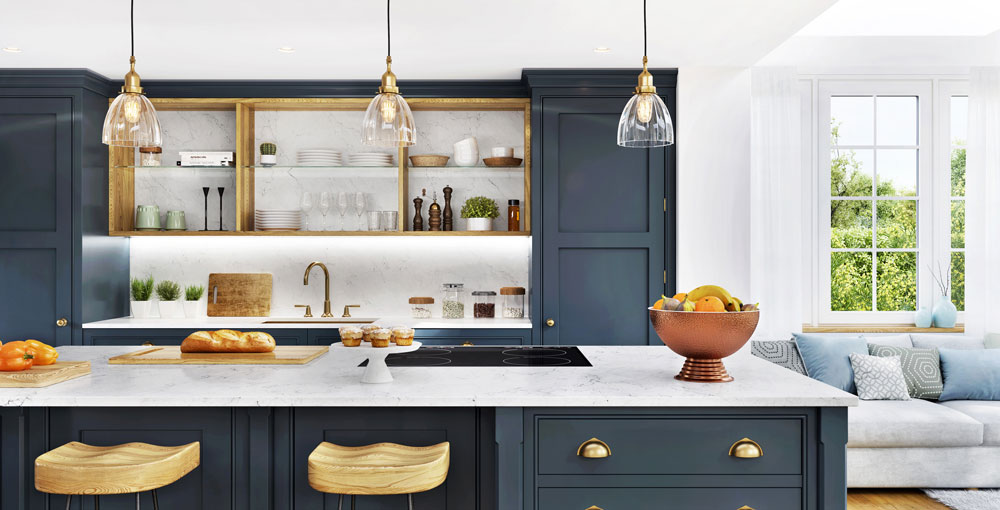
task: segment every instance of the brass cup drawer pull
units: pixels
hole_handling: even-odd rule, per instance
[[[734,443],[729,450],[729,455],[734,457],[747,459],[754,458],[758,458],[763,456],[763,449],[758,443],[748,438],[743,438]],[[749,507],[744,507],[750,510]],[[745,510],[741,508],[740,510]]]
[[[736,510],[754,510],[753,508],[745,505]]]
[[[601,508],[596,506],[591,506],[586,509],[587,510],[605,510]],[[752,510],[751,508],[750,510]]]
[[[586,458],[605,458],[611,456],[611,451],[608,444],[596,438],[591,438],[580,445],[577,451],[578,456]]]

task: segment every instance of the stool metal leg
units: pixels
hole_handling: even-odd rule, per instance
[[[158,501],[158,499],[156,489],[152,489],[151,494],[152,494],[153,506],[154,510],[159,510]]]
[[[344,496],[343,494],[340,494],[338,498],[338,510],[343,510],[343,506]]]
[[[95,510],[99,510],[100,506],[99,507],[100,503],[99,496],[95,494],[94,499]]]
[[[140,507],[140,493],[136,492],[138,493],[135,493],[136,499],[136,510],[141,510]]]
[[[413,510],[413,503],[412,492],[411,494],[407,494],[408,504],[408,510]]]
[[[356,495],[352,495],[351,500],[351,510],[355,510]]]
[[[71,506],[71,501],[72,495],[67,495],[66,504],[66,510],[70,510]]]

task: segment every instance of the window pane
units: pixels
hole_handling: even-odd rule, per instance
[[[832,144],[837,145],[874,145],[874,97],[836,96],[831,98],[831,127],[833,131]]]
[[[876,154],[877,194],[881,196],[915,196],[917,192],[917,149],[879,149]]]
[[[872,242],[872,202],[865,200],[831,200],[831,248],[871,248]]]
[[[907,311],[916,309],[916,276],[917,272],[916,263],[916,253],[910,252],[882,252],[877,254],[877,273],[876,277],[877,309],[881,311]]]
[[[963,145],[967,142],[968,110],[968,96],[952,96],[950,108],[951,118],[950,128],[952,145]]]
[[[917,145],[917,120],[918,116],[917,97],[877,97],[876,102],[877,127],[876,140],[877,145]]]
[[[872,311],[872,253],[835,252],[831,254],[831,311]]]
[[[858,150],[852,149],[833,149],[831,153],[831,197],[843,197],[872,196],[873,191],[874,159],[874,151],[867,149]]]
[[[953,252],[951,255],[951,273],[952,283],[951,298],[956,307],[960,311],[964,311],[964,291],[965,269],[965,252]]]
[[[951,196],[965,196],[966,164],[966,148],[958,148],[952,150],[951,157]]]
[[[953,200],[951,203],[951,248],[965,248],[965,200]]]
[[[916,210],[917,200],[882,200],[877,202],[877,209],[876,213],[877,229],[876,235],[878,248],[916,248],[917,240],[917,225]]]

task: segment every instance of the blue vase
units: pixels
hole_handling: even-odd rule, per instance
[[[942,328],[951,328],[955,326],[957,318],[957,310],[955,306],[951,301],[949,296],[941,296],[935,305],[933,311],[933,322],[935,327]]]
[[[920,308],[920,310],[915,313],[914,319],[914,323],[916,327],[921,328],[927,328],[931,327],[933,318],[932,310],[928,307],[925,306]]]

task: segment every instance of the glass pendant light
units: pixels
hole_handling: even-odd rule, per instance
[[[119,94],[110,106],[103,125],[102,140],[105,145],[125,147],[158,147],[162,146],[161,133],[155,109],[152,104],[144,95],[139,76],[135,71],[134,42],[134,0],[132,0],[130,13],[131,41],[130,71],[124,76],[124,83]]]
[[[390,0],[387,0],[387,55],[386,62],[387,68],[381,79],[379,94],[375,96],[367,108],[363,122],[362,138],[363,144],[385,147],[401,147],[414,145],[416,141],[416,132],[414,120],[410,109],[404,98],[399,93],[395,76],[391,70],[391,27],[389,18]]]
[[[672,145],[674,141],[674,136],[672,120],[666,105],[657,93],[653,81],[653,77],[647,68],[646,43],[646,0],[643,0],[644,45],[643,69],[638,78],[638,83],[633,96],[625,107],[619,121],[617,139],[617,144],[622,147],[643,148],[658,147]]]

